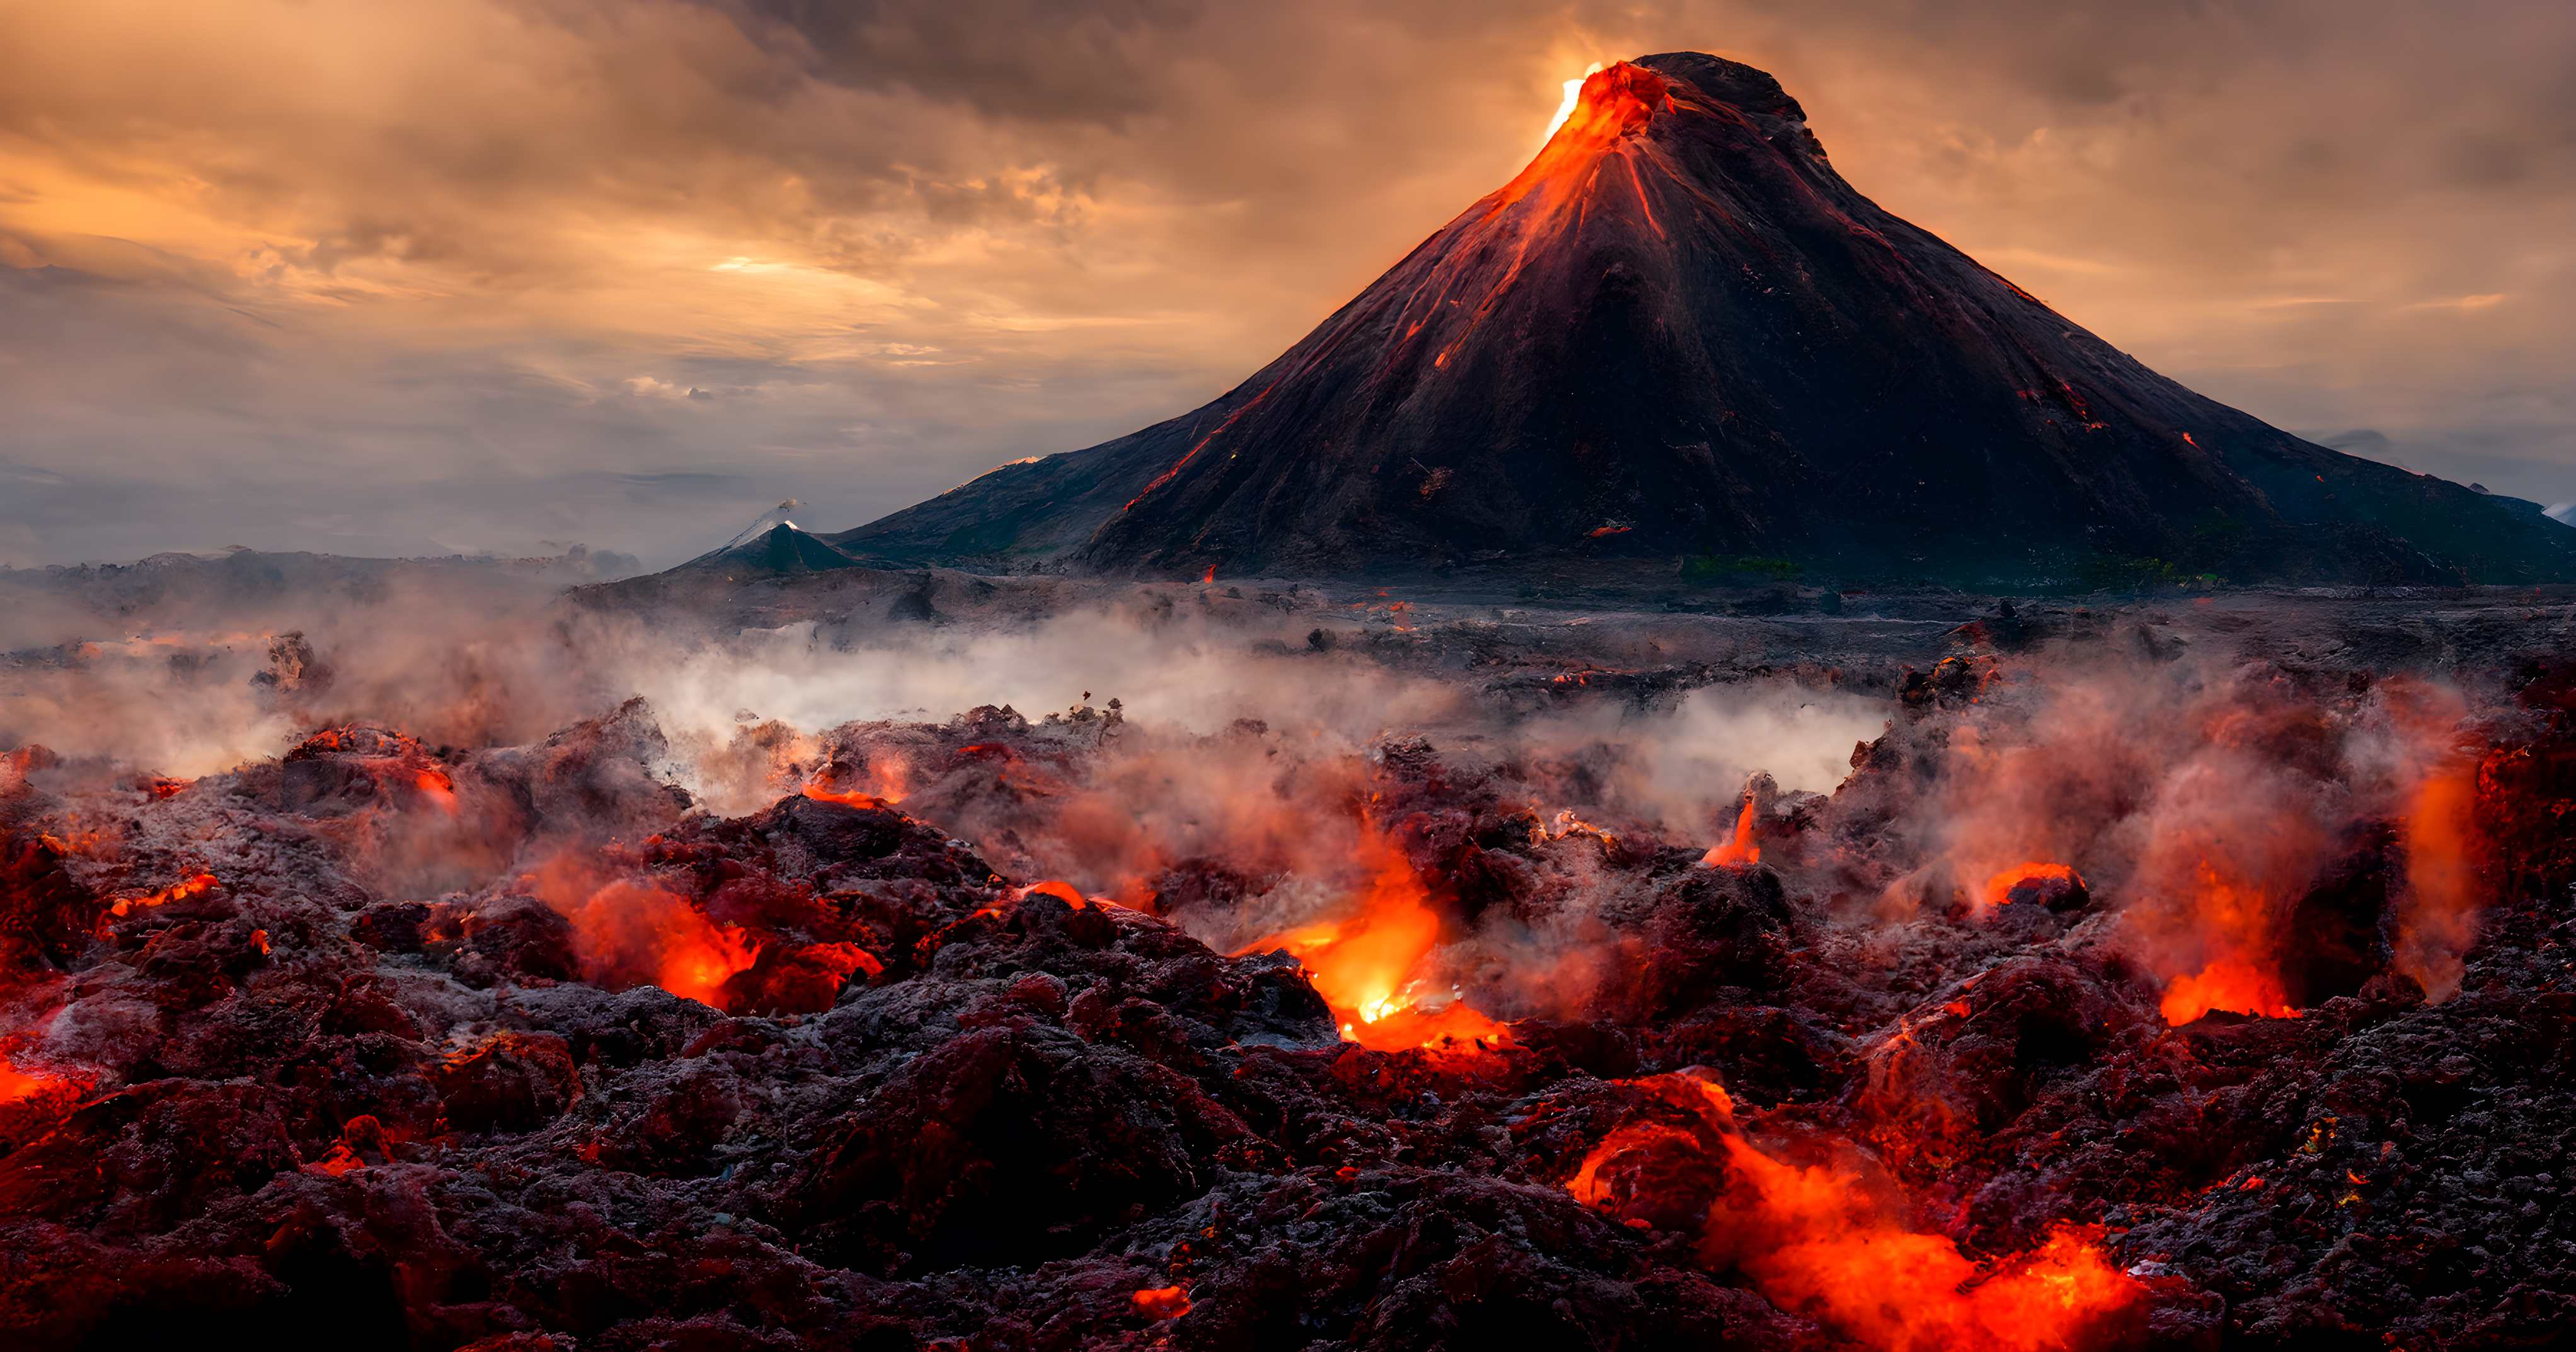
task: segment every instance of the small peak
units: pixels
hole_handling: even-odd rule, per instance
[[[1638,58],[1635,65],[1686,83],[1711,100],[1727,104],[1745,113],[1803,123],[1807,120],[1803,109],[1774,76],[1755,67],[1700,52],[1672,52]]]
[[[1704,108],[1728,107],[1754,124],[1776,146],[1826,159],[1825,149],[1808,125],[1805,110],[1772,75],[1755,67],[1703,53],[1678,51],[1638,58],[1635,64],[1657,72],[1682,91],[1681,98]]]
[[[783,500],[775,507],[760,514],[752,523],[710,553],[720,553],[741,547],[770,535],[780,527],[795,528],[791,514],[803,506],[800,501],[791,497]]]

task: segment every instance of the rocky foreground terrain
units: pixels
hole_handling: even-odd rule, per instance
[[[1094,696],[1042,717],[960,696],[950,714],[803,730],[756,714],[711,752],[636,699],[526,741],[450,744],[364,718],[324,690],[333,639],[274,654],[260,696],[300,729],[281,752],[188,780],[24,734],[0,767],[0,1324],[16,1347],[118,1346],[210,1337],[416,1348],[2522,1347],[2555,1339],[2575,1315],[2576,951],[2576,670],[2558,663],[2570,602],[2531,593],[2181,597],[2139,602],[1745,593],[1697,614],[1647,605],[1577,612],[1513,598],[1393,599],[1221,585],[1139,593],[1145,611],[1265,617],[1244,650],[1295,669],[1444,683],[1498,720],[1329,740],[1289,718],[1186,729]],[[1839,785],[1753,777],[1655,794],[1641,768],[1682,711],[1751,708],[1787,693],[1868,710]],[[766,617],[821,629],[990,623],[992,598],[926,573],[882,593],[911,608],[868,621],[844,578],[750,593]],[[11,678],[54,683],[126,656],[51,649]]]

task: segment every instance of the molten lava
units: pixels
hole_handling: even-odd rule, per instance
[[[1075,909],[1085,909],[1091,902],[1076,888],[1069,883],[1061,880],[1045,880],[1030,884],[1018,890],[1017,897],[1024,898],[1034,895],[1047,895],[1063,901]]]
[[[1714,867],[1743,867],[1758,862],[1761,853],[1753,838],[1753,830],[1757,815],[1757,804],[1752,795],[1746,794],[1729,839],[1709,849],[1702,858],[1702,863]]]
[[[1673,110],[1670,83],[1653,72],[1623,61],[1588,75],[1578,86],[1573,100],[1538,155],[1499,195],[1503,205],[1521,200],[1542,183],[1552,180],[1569,180],[1645,125],[1658,113]]]
[[[1739,1186],[1711,1214],[1707,1255],[1730,1261],[1777,1303],[1809,1315],[1873,1346],[1903,1352],[1991,1349],[2038,1352],[2070,1347],[2090,1327],[2138,1302],[2144,1291],[2073,1227],[2057,1228],[2038,1249],[1981,1266],[1942,1235],[1912,1231],[1880,1212],[1855,1172],[1834,1166],[1799,1167],[1772,1159],[1735,1134],[1726,1143]]]
[[[1615,1128],[1591,1151],[1567,1187],[1577,1199],[1644,1225],[1713,1187],[1716,1199],[1692,1221],[1703,1227],[1699,1253],[1706,1264],[1743,1273],[1774,1303],[1817,1320],[1857,1342],[1889,1352],[2045,1352],[2069,1348],[2106,1323],[2141,1306],[2145,1290],[2073,1227],[2059,1227],[2034,1250],[1981,1265],[1941,1234],[1913,1230],[1893,1213],[1859,1170],[1839,1164],[1803,1166],[1776,1159],[1745,1137],[1726,1092],[1699,1072],[1633,1081],[1681,1121],[1641,1120]]]
[[[111,903],[100,918],[100,931],[103,935],[109,923],[140,910],[156,907],[202,895],[217,885],[218,881],[213,875],[201,872],[165,889],[142,895],[118,899]]]
[[[64,1082],[57,1077],[23,1070],[4,1059],[0,1059],[0,1106],[23,1102],[51,1091]]]
[[[2198,883],[2189,905],[2209,960],[2196,971],[2171,979],[2159,1006],[2167,1024],[2180,1027],[2216,1010],[2279,1019],[2299,1016],[2291,1006],[2274,957],[2269,951],[2273,912],[2262,892],[2226,876],[2216,865],[2204,859],[2198,867]]]
[[[1137,1313],[1151,1319],[1175,1318],[1188,1313],[1191,1303],[1182,1287],[1176,1285],[1167,1287],[1140,1289],[1134,1292],[1131,1299]]]
[[[867,792],[851,790],[835,790],[819,784],[807,784],[801,791],[804,797],[819,801],[832,802],[863,809],[881,809],[889,806],[890,800]]]
[[[1358,856],[1368,878],[1349,903],[1350,914],[1262,939],[1244,951],[1286,950],[1305,966],[1315,988],[1337,1016],[1343,1038],[1376,1050],[1392,1051],[1450,1043],[1497,1042],[1506,1039],[1506,1028],[1460,1001],[1432,1002],[1424,990],[1421,969],[1440,938],[1441,922],[1416,871],[1393,844],[1372,829],[1363,836]]]
[[[863,769],[863,784],[853,787],[837,785],[834,780],[841,777],[828,769],[802,789],[803,796],[822,801],[829,801],[866,809],[883,808],[903,801],[910,790],[910,769],[903,761],[875,756]]]
[[[588,859],[569,851],[552,859],[521,881],[535,896],[572,922],[575,948],[586,977],[613,990],[648,983],[683,997],[723,1009],[722,991],[729,979],[751,967],[757,958],[756,946],[738,930],[718,925],[683,898],[648,883],[602,874]]]
[[[2168,986],[2159,1005],[2162,1016],[2169,1025],[2180,1026],[2197,1020],[2212,1012],[2230,1012],[2270,1018],[2297,1018],[2301,1012],[2291,1007],[2279,977],[2245,960],[2226,959],[2212,962],[2198,972],[2176,977]]]
[[[1981,898],[1988,907],[1998,907],[2008,903],[2016,890],[2031,884],[2052,884],[2082,888],[2083,882],[2076,870],[2067,865],[2047,862],[2026,862],[1995,874],[1986,881]]]
[[[423,799],[444,812],[453,813],[457,811],[458,803],[452,779],[442,770],[435,768],[424,768],[414,776],[413,785]]]

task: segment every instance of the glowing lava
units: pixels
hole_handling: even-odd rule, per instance
[[[1578,172],[1649,123],[1657,112],[1672,110],[1671,85],[1660,75],[1624,61],[1592,73],[1574,85],[1574,96],[1536,158],[1492,200],[1498,205],[1509,205],[1529,195],[1539,184],[1553,181],[1571,185]]]
[[[1285,949],[1305,966],[1316,990],[1335,1012],[1344,1038],[1373,1049],[1390,1051],[1448,1043],[1499,1042],[1508,1036],[1503,1026],[1460,1001],[1431,1002],[1418,974],[1439,939],[1440,921],[1417,874],[1398,849],[1373,830],[1365,834],[1358,854],[1369,876],[1352,903],[1353,915],[1278,934],[1249,946],[1247,953]]]
[[[166,889],[138,896],[118,899],[111,904],[99,919],[100,933],[104,934],[109,923],[138,911],[200,896],[219,884],[212,874],[198,873]]]
[[[2076,1345],[2107,1321],[2139,1308],[2145,1291],[2074,1227],[2058,1227],[2034,1250],[1980,1264],[1944,1235],[1910,1229],[1857,1169],[1836,1163],[1802,1166],[1775,1158],[1746,1139],[1725,1090],[1697,1074],[1684,1073],[1628,1082],[1650,1093],[1682,1121],[1639,1120],[1612,1130],[1588,1156],[1567,1187],[1577,1199],[1642,1225],[1714,1187],[1715,1202],[1689,1222],[1703,1226],[1699,1255],[1708,1266],[1742,1272],[1773,1303],[1816,1320],[1867,1346],[1894,1352],[2047,1352]]]
[[[864,809],[881,809],[900,802],[906,797],[909,785],[909,771],[903,763],[892,760],[876,760],[868,766],[868,782],[865,788],[853,789],[836,788],[822,778],[806,784],[800,792],[809,799],[833,802]]]
[[[572,922],[575,950],[587,978],[612,990],[649,983],[682,997],[723,1009],[722,990],[734,975],[749,969],[757,958],[756,945],[738,929],[716,924],[682,897],[647,883],[602,875],[589,861],[569,852],[555,858],[521,881],[537,898]]]
[[[1707,1250],[1711,1258],[1730,1259],[1776,1303],[1817,1318],[1872,1346],[1903,1352],[1991,1349],[2034,1352],[2070,1347],[2084,1328],[2138,1301],[2142,1289],[2073,1228],[2057,1227],[2037,1249],[1980,1266],[1943,1235],[1912,1231],[1880,1212],[1857,1173],[1831,1164],[1804,1168],[1772,1159],[1736,1133],[1724,1138],[1737,1184],[1711,1214]]]
[[[1981,898],[1989,907],[1998,907],[2008,903],[2015,889],[2029,883],[2054,883],[2074,888],[2083,888],[2083,880],[2073,867],[2064,864],[2045,862],[2026,862],[1995,874],[1986,881]]]
[[[819,784],[808,784],[800,791],[804,797],[818,801],[832,802],[861,809],[881,809],[889,806],[889,801],[876,795],[858,791],[837,791]]]
[[[2175,978],[2167,987],[2159,1008],[2167,1024],[2177,1027],[2197,1020],[2212,1012],[2222,1011],[2272,1018],[2297,1018],[2300,1012],[2290,1006],[2280,980],[2248,961],[2221,960],[2210,963],[2198,972]]]
[[[1140,1289],[1134,1292],[1131,1299],[1138,1314],[1151,1319],[1175,1318],[1188,1312],[1192,1305],[1182,1287],[1176,1285],[1167,1287]]]
[[[1714,867],[1743,867],[1759,862],[1760,852],[1752,837],[1757,811],[1755,799],[1748,793],[1743,802],[1730,838],[1709,849],[1703,856],[1702,863]]]
[[[2273,911],[2260,891],[2224,877],[2214,865],[2204,860],[2198,867],[2198,883],[2191,908],[2209,959],[2199,970],[2175,977],[2168,985],[2159,1007],[2167,1024],[2180,1027],[2216,1010],[2272,1018],[2297,1017],[2268,949],[2267,929]]]
[[[64,1082],[56,1077],[23,1070],[0,1058],[0,1106],[23,1102],[50,1091]]]
[[[424,799],[444,812],[455,813],[458,805],[452,779],[442,770],[435,768],[424,768],[414,776],[414,786]]]

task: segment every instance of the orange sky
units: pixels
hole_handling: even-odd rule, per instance
[[[2112,3],[1623,4],[930,0],[830,7],[785,0],[455,0],[0,3],[0,425],[0,563],[59,562],[237,543],[367,553],[532,549],[574,539],[671,562],[792,494],[818,529],[856,524],[1009,458],[1075,448],[1196,405],[1250,372],[1529,156],[1570,77],[1593,61],[1679,48],[1712,50],[1778,73],[1850,180],[2163,371],[2292,429],[2553,503],[2575,497],[2576,10],[2560,2]]]

